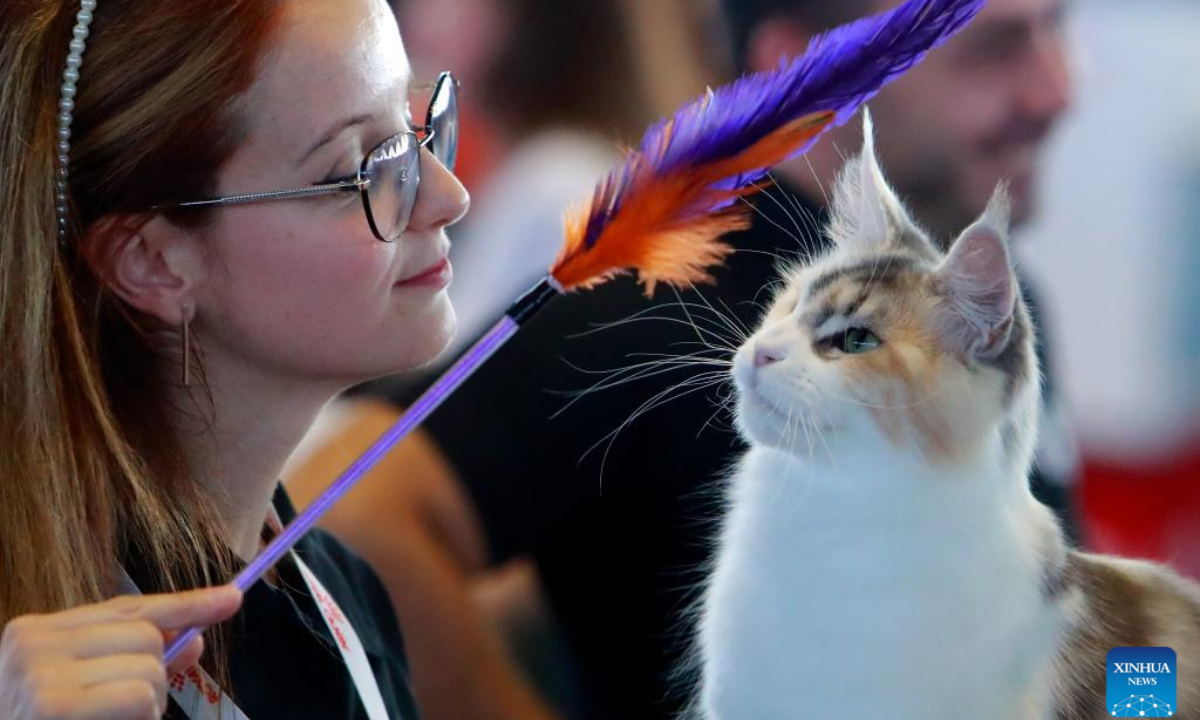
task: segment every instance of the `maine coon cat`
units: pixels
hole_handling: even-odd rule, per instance
[[[1106,655],[1117,646],[1170,646],[1178,654],[1178,717],[1200,718],[1200,588],[1153,564],[1084,554],[1066,547],[1054,518],[1029,492],[1027,479],[1036,441],[1040,386],[1034,332],[1011,264],[1006,193],[1000,188],[985,213],[944,250],[914,223],[881,174],[867,120],[863,154],[846,165],[834,193],[828,254],[790,271],[756,332],[735,354],[738,428],[750,446],[729,480],[729,511],[701,608],[697,641],[701,680],[693,714],[705,720],[774,720],[827,717],[842,720],[1068,720],[1125,715],[1105,706]]]

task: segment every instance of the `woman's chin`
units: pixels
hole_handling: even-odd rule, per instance
[[[426,313],[411,318],[402,334],[393,334],[393,341],[399,341],[399,348],[389,349],[386,357],[375,356],[381,363],[368,370],[369,377],[363,378],[362,382],[390,376],[401,375],[422,371],[444,359],[446,351],[454,337],[457,329],[456,316],[448,300]]]
[[[412,336],[421,338],[419,346],[411,346],[402,366],[394,371],[400,373],[420,370],[445,359],[445,353],[457,333],[457,318],[450,303],[448,299],[439,308],[427,316],[425,326],[422,330],[413,332]]]
[[[445,358],[446,351],[455,337],[458,328],[456,314],[447,296],[442,292],[438,306],[428,317],[427,330],[413,335],[422,337],[420,350],[409,357],[410,366],[407,370],[420,370]]]

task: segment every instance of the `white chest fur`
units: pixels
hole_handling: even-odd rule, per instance
[[[1059,611],[1041,600],[1043,567],[1038,538],[1051,518],[1018,481],[985,471],[974,477],[935,475],[923,463],[876,450],[837,454],[837,463],[803,460],[769,449],[751,449],[731,482],[732,508],[705,603],[699,638],[704,674],[700,707],[711,720],[780,720],[784,718],[836,717],[848,720],[1007,720],[1044,718],[1045,679],[1063,622]]]

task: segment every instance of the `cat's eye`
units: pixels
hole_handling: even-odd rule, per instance
[[[846,354],[862,354],[878,348],[882,345],[881,339],[868,329],[860,327],[852,327],[829,338],[829,345]]]

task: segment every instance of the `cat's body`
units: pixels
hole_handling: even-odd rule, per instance
[[[1105,706],[1106,655],[1112,647],[1167,645],[1178,652],[1178,717],[1200,717],[1200,590],[1153,565],[1088,556],[1068,549],[1051,513],[1033,499],[1026,480],[1036,437],[1040,387],[1031,324],[1019,295],[1006,247],[1007,220],[1002,193],[987,213],[944,254],[911,222],[884,182],[869,145],[839,184],[831,232],[836,248],[830,255],[794,272],[757,333],[737,355],[738,423],[752,446],[731,477],[729,514],[701,611],[698,641],[702,678],[696,713],[706,720],[775,720],[820,717],[872,720],[1078,720],[1113,716]]]
[[[715,708],[756,708],[752,715],[719,714],[719,718],[803,718],[799,710],[843,707],[845,718],[971,718],[975,720],[1040,719],[1048,716],[1029,712],[1039,704],[1033,680],[1047,675],[1047,659],[1065,612],[1039,598],[1044,562],[1037,545],[1046,540],[1046,513],[1021,506],[1034,500],[948,477],[930,483],[924,471],[921,491],[905,492],[883,481],[870,489],[874,501],[863,503],[854,487],[863,476],[906,482],[905,474],[923,472],[886,455],[868,454],[799,466],[783,452],[761,447],[749,452],[734,480],[734,501],[709,599],[711,611],[704,627],[710,686],[727,695],[707,699]],[[777,711],[765,711],[768,698],[778,701]]]
[[[1154,565],[1081,554],[1063,547],[1051,514],[1026,494],[993,492],[951,477],[932,479],[925,467],[921,491],[902,493],[882,482],[872,488],[852,487],[862,476],[906,482],[905,473],[919,470],[883,453],[802,464],[794,457],[766,447],[749,451],[732,480],[732,503],[702,625],[708,716],[714,720],[824,717],[823,708],[841,708],[840,718],[1091,720],[1105,716],[1105,656],[1115,646],[1170,646],[1179,654],[1178,718],[1195,718],[1200,705],[1197,674],[1200,652],[1200,593]],[[856,493],[871,493],[870,504]],[[822,480],[843,477],[837,485]]]

